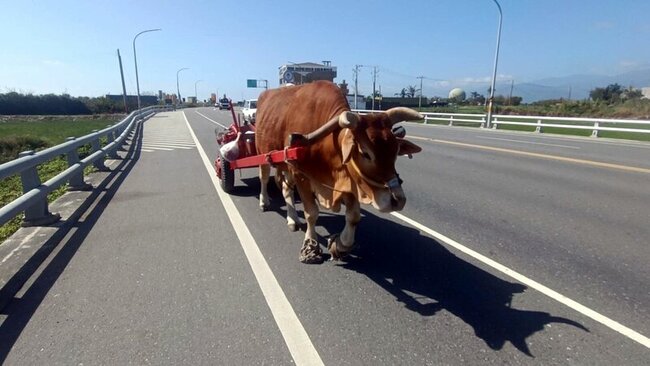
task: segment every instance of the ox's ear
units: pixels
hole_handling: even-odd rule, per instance
[[[409,155],[410,158],[412,154],[414,154],[419,152],[423,149],[422,148],[415,144],[405,139],[399,138],[397,139],[398,143],[398,155]]]
[[[346,164],[350,160],[352,153],[356,147],[356,143],[353,134],[347,128],[343,133],[343,137],[341,142],[342,156],[342,164]]]

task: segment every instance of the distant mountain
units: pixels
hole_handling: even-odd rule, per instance
[[[597,87],[605,87],[610,84],[617,83],[624,87],[632,86],[636,88],[650,87],[650,69],[633,71],[613,76],[590,74],[580,74],[558,77],[546,78],[524,83],[517,83],[513,85],[512,95],[522,97],[525,104],[541,100],[562,98],[576,100],[589,99],[589,92]],[[456,83],[449,86],[439,86],[430,88],[431,95],[446,97],[452,88],[459,87],[466,91],[468,97],[473,90],[484,96],[488,96],[489,82],[474,82],[470,84]],[[498,81],[495,88],[496,94],[506,96],[510,94],[511,81]]]
[[[524,102],[532,102],[540,100],[549,99],[569,98],[569,88],[571,99],[585,99],[589,97],[589,92],[597,87],[604,87],[610,84],[618,83],[624,87],[631,86],[638,88],[650,86],[650,69],[638,70],[612,76],[589,74],[580,74],[561,77],[545,78],[528,83],[514,84],[513,95],[523,96]],[[499,89],[499,86],[494,90],[503,90],[504,85]]]

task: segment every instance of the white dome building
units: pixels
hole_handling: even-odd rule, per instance
[[[449,93],[448,97],[450,100],[457,101],[457,102],[464,101],[466,98],[466,94],[464,90],[460,88],[453,88]]]

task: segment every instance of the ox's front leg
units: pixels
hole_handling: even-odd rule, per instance
[[[268,183],[270,175],[270,169],[271,169],[270,165],[261,165],[259,169],[259,175],[261,187],[261,192],[259,198],[259,207],[262,212],[266,211],[270,204],[268,193]]]
[[[315,199],[314,193],[311,189],[309,181],[304,177],[298,176],[296,180],[296,184],[303,206],[307,226],[304,241],[300,252],[299,259],[302,263],[313,264],[322,263],[323,261],[322,251],[318,243],[315,228],[319,213],[319,209]]]
[[[335,235],[328,239],[328,250],[332,256],[331,260],[337,260],[345,256],[351,252],[355,243],[355,236],[356,228],[361,218],[360,213],[360,205],[358,200],[352,195],[346,195],[344,198],[344,203],[346,207],[346,223],[344,228],[340,235]]]
[[[279,168],[275,174],[280,175],[284,178],[281,180],[282,192],[286,204],[287,212],[287,225],[289,230],[293,232],[298,231],[299,219],[295,207],[294,195],[294,191],[295,183],[292,177],[289,173],[285,171],[280,171]]]

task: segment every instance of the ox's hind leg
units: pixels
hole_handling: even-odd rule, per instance
[[[294,191],[295,183],[291,175],[287,171],[282,171],[278,169],[276,172],[276,178],[279,174],[281,177],[281,183],[282,193],[286,204],[287,212],[287,225],[289,230],[293,232],[298,231],[299,221],[295,207],[294,195]]]
[[[300,253],[299,258],[300,261],[307,264],[322,263],[323,259],[322,252],[317,240],[317,235],[315,229],[316,222],[319,214],[319,209],[312,191],[309,182],[306,178],[299,176],[296,180],[296,185],[303,205],[305,218],[307,222],[305,237]]]
[[[259,169],[259,175],[260,179],[261,191],[259,198],[259,206],[261,211],[264,212],[269,207],[270,203],[268,192],[268,183],[270,175],[270,169],[271,169],[270,165],[261,165]]]
[[[332,260],[337,260],[345,256],[351,252],[355,243],[355,236],[356,228],[361,218],[360,213],[360,205],[357,199],[351,195],[346,195],[344,198],[344,203],[346,207],[346,223],[344,228],[340,235],[335,235],[328,239],[328,250],[332,256]]]

